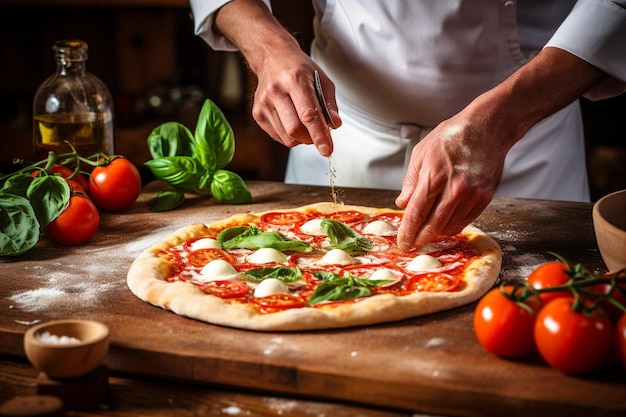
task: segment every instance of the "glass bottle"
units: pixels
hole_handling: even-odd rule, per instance
[[[110,155],[114,154],[113,121],[113,102],[110,92],[104,83],[86,70],[86,62],[88,55],[88,44],[79,40],[63,40],[55,43],[53,48],[57,65],[56,73],[43,82],[36,92],[33,104],[33,133],[36,158],[44,159],[50,150],[59,153],[69,152],[70,148],[64,141],[71,142],[81,156],[87,157],[99,152]]]

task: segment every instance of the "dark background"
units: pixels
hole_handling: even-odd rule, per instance
[[[115,101],[115,125],[116,153],[125,155],[140,166],[150,157],[145,142],[150,132],[160,123],[173,120],[183,123],[193,130],[203,98],[211,98],[223,110],[234,129],[237,142],[235,157],[229,168],[247,179],[283,180],[287,150],[274,142],[255,124],[250,115],[250,100],[255,84],[254,76],[245,67],[237,53],[215,52],[193,33],[193,25],[187,0],[0,0],[0,12],[3,22],[0,26],[1,51],[0,84],[0,167],[5,173],[13,169],[11,163],[14,157],[29,158],[32,145],[31,106],[37,87],[57,69],[51,48],[56,40],[73,38],[82,39],[89,44],[88,70],[103,80],[110,89]],[[626,95],[594,103],[583,100],[590,182],[594,199],[615,190],[626,188]],[[296,35],[305,51],[312,37],[311,18],[313,11],[309,1],[275,0],[273,4],[276,16]]]

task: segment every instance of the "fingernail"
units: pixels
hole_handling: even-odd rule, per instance
[[[319,153],[323,156],[325,156],[325,157],[330,155],[330,148],[329,146],[325,144],[322,144],[317,147]]]

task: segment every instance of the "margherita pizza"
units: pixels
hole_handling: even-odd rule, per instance
[[[163,241],[143,252],[130,267],[127,279],[129,288],[140,299],[180,315],[218,325],[261,331],[282,331],[339,328],[395,321],[453,308],[475,301],[494,285],[500,272],[501,254],[499,246],[492,238],[471,225],[457,235],[436,240],[419,250],[401,251],[396,244],[397,231],[403,211],[356,206],[336,206],[331,203],[319,203],[297,208],[250,214],[240,214],[208,224],[196,224],[179,229]]]

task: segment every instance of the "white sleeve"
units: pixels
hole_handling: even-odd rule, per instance
[[[213,30],[214,17],[217,10],[232,0],[189,0],[190,5],[193,16],[195,34],[202,38],[209,46],[215,50],[219,50],[232,51],[236,50],[235,45],[222,35]],[[270,0],[262,0],[271,11],[271,7]]]
[[[626,89],[626,0],[578,0],[570,13],[546,45],[559,48],[567,51],[592,64],[614,78],[611,83],[612,88],[606,83],[597,91],[590,91],[590,96],[595,99],[604,98],[621,93]]]

